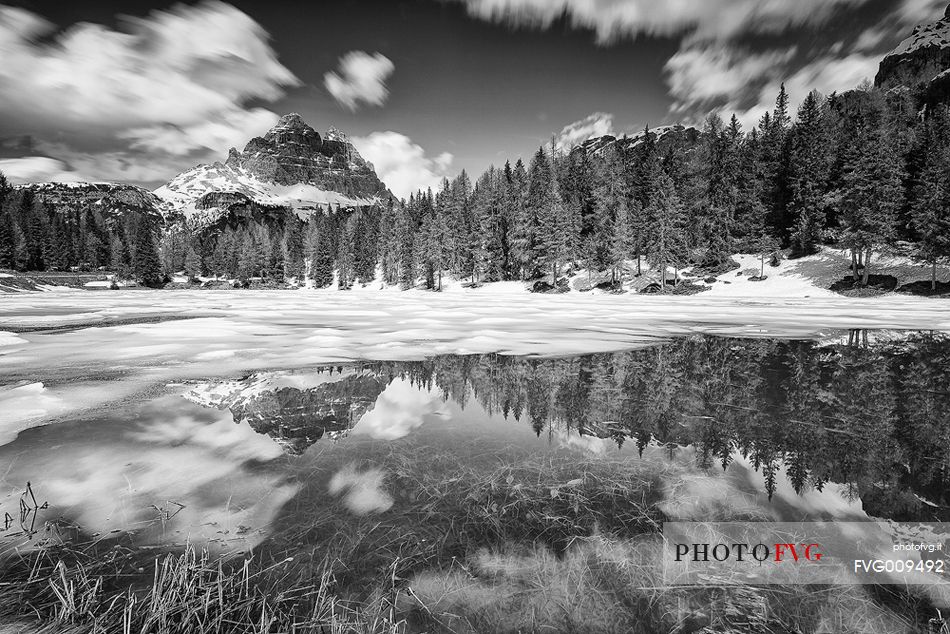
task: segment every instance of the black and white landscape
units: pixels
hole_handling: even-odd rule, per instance
[[[950,13],[945,0],[717,0],[667,4],[633,0],[357,0],[333,3],[101,1],[69,5],[16,0],[0,9],[0,632],[402,632],[950,633],[950,572],[899,583],[765,585],[713,577],[687,588],[664,578],[664,522],[828,522],[860,548],[870,541],[852,522],[920,532],[950,521]]]

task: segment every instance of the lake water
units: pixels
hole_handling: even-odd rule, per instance
[[[42,519],[60,518],[93,534],[134,530],[140,543],[198,540],[230,545],[253,544],[296,521],[293,507],[322,486],[326,503],[340,501],[357,515],[374,515],[411,502],[413,491],[393,489],[390,464],[415,455],[414,468],[425,472],[428,460],[450,456],[461,463],[508,462],[525,454],[578,455],[584,460],[629,461],[657,470],[668,514],[709,519],[714,503],[731,512],[743,508],[776,521],[868,517],[903,520],[947,521],[950,433],[950,338],[935,333],[887,334],[855,330],[829,342],[691,336],[630,351],[544,359],[497,355],[439,356],[422,361],[371,362],[258,373],[236,379],[174,383],[144,398],[23,432],[0,449],[7,492],[4,510],[15,516],[17,495],[27,481],[48,506]],[[328,483],[351,463],[361,465],[350,476],[374,481],[360,495],[331,495]]]
[[[847,521],[950,521],[950,337],[937,331],[820,329],[820,335],[783,337],[756,323],[754,337],[689,334],[638,337],[613,351],[588,354],[431,354],[431,346],[413,358],[305,363],[295,355],[289,369],[244,369],[245,360],[223,373],[199,375],[213,357],[179,366],[165,360],[172,351],[149,333],[181,322],[157,320],[88,330],[68,323],[53,330],[17,329],[26,346],[1,357],[8,366],[0,398],[19,423],[0,448],[4,551],[66,541],[118,545],[148,553],[199,545],[216,553],[258,557],[287,566],[292,578],[308,578],[333,560],[335,580],[350,588],[369,588],[387,575],[425,587],[426,571],[451,569],[479,553],[522,544],[561,555],[591,536],[633,537],[656,532],[668,520]],[[81,334],[100,343],[122,330],[144,336],[114,349],[82,350],[78,361],[57,366],[49,355],[29,356],[60,341],[78,351]],[[209,353],[206,342],[195,342],[196,356]],[[16,354],[30,361],[13,367]]]

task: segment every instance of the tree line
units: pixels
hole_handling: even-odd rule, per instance
[[[553,285],[563,265],[572,264],[621,277],[628,263],[646,261],[659,272],[661,285],[666,285],[666,269],[697,265],[714,273],[728,266],[732,253],[768,253],[785,246],[793,257],[815,253],[823,243],[849,250],[855,282],[867,285],[873,255],[896,245],[930,267],[935,285],[937,264],[950,257],[950,118],[944,106],[919,117],[909,95],[866,87],[840,95],[808,94],[792,119],[784,86],[772,112],[766,113],[755,128],[745,132],[734,115],[727,124],[718,115],[709,115],[695,140],[683,130],[668,132],[659,138],[647,131],[634,143],[609,144],[594,155],[582,147],[560,152],[552,146],[539,148],[526,167],[521,161],[499,168],[491,167],[472,184],[464,172],[452,181],[444,181],[438,192],[417,192],[383,224],[381,248],[387,280],[407,287],[420,278],[431,288],[445,271],[474,280],[530,279],[550,274]]]
[[[158,246],[161,229],[160,219],[141,212],[111,214],[92,206],[81,209],[59,210],[27,188],[13,188],[0,172],[0,267],[24,271],[110,270],[122,278],[135,278],[147,285],[162,284],[163,275]]]
[[[298,279],[308,276],[317,287],[382,279],[393,286],[439,289],[446,274],[474,282],[546,279],[555,287],[565,270],[609,271],[615,283],[648,262],[666,287],[668,271],[695,265],[714,274],[732,267],[730,256],[736,252],[765,254],[787,247],[793,257],[815,253],[823,243],[850,251],[854,282],[867,285],[875,254],[895,246],[930,267],[933,286],[938,264],[950,257],[950,117],[946,107],[930,108],[922,117],[909,94],[893,91],[884,93],[866,84],[859,89],[826,97],[812,91],[792,116],[783,86],[773,109],[746,132],[734,115],[728,122],[711,114],[697,133],[675,128],[660,135],[649,132],[598,148],[541,146],[529,160],[490,167],[474,181],[464,171],[438,188],[357,210],[332,209],[303,220],[292,214],[267,222],[236,224],[200,231],[185,222],[172,223],[162,231],[138,218],[116,221],[97,217],[95,210],[57,216],[20,190],[0,189],[0,266],[25,270],[77,266],[123,266],[138,276],[178,272],[241,278]],[[147,234],[157,246],[160,258],[157,274]]]

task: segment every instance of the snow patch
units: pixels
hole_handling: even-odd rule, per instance
[[[28,344],[28,341],[11,332],[0,331],[0,347]],[[0,354],[4,354],[1,351]]]
[[[945,18],[932,23],[917,26],[909,37],[902,41],[888,56],[897,56],[909,54],[930,47],[945,48],[950,47],[950,19]]]

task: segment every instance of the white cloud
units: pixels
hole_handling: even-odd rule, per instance
[[[875,26],[867,29],[861,33],[851,48],[855,51],[875,51],[880,49],[892,35],[891,30],[882,26]]]
[[[234,109],[223,112],[218,117],[186,126],[177,126],[170,124],[157,125],[123,131],[119,136],[130,140],[133,148],[162,151],[177,155],[187,155],[196,150],[209,149],[215,150],[242,146],[251,138],[262,135],[275,125],[279,118],[275,113],[263,108],[255,108],[248,110]]]
[[[277,117],[263,108],[245,109],[248,100],[273,100],[281,96],[285,88],[301,83],[277,58],[265,30],[244,12],[217,0],[206,0],[196,5],[179,5],[167,11],[155,11],[145,18],[123,17],[117,30],[83,21],[57,34],[56,26],[26,9],[0,7],[0,133],[28,134],[47,142],[54,139],[93,164],[100,153],[103,163],[128,164],[121,172],[145,171],[155,179],[157,165],[173,165],[171,173],[161,173],[163,179],[194,163],[193,152],[220,153],[247,139],[246,133],[257,131]],[[142,170],[130,166],[139,161]],[[74,160],[59,156],[72,165]]]
[[[343,495],[343,503],[352,512],[357,515],[364,515],[383,512],[392,507],[394,500],[384,489],[385,474],[380,468],[371,468],[364,471],[358,470],[355,465],[351,463],[341,469],[333,475],[328,485],[328,490],[331,495]]]
[[[37,156],[24,157],[0,160],[0,170],[12,184],[18,184],[53,181],[60,182],[78,182],[88,180],[69,168],[63,161],[49,157]]]
[[[609,113],[597,112],[565,126],[555,138],[555,144],[558,149],[567,149],[580,144],[590,139],[606,135],[613,135],[613,115]]]
[[[567,15],[574,26],[594,30],[598,43],[608,43],[622,36],[635,37],[640,34],[659,35],[689,34],[696,39],[707,40],[729,39],[744,33],[776,33],[793,26],[822,24],[839,9],[863,5],[870,0],[705,0],[698,2],[687,0],[667,0],[661,3],[654,0],[458,0],[466,5],[470,15],[515,26],[546,28],[563,15]]]
[[[250,98],[273,99],[282,95],[282,87],[299,84],[293,74],[278,62],[262,28],[248,16],[230,5],[213,0],[194,6],[181,5],[169,11],[156,11],[146,18],[126,18],[124,31],[90,23],[78,23],[48,42],[39,39],[53,32],[55,27],[38,16],[21,9],[0,7],[0,52],[4,61],[0,68],[0,110],[7,116],[33,122],[52,123],[58,128],[89,127],[118,130],[153,124],[194,125],[231,111]]]
[[[891,12],[876,24],[869,27],[860,34],[851,47],[852,52],[876,52],[882,54],[889,52],[902,40],[910,34],[909,27],[921,24],[931,23],[943,17],[946,7],[946,0],[903,0]]]
[[[903,0],[898,7],[895,12],[896,17],[905,24],[915,24],[932,22],[943,17],[947,6],[946,0]]]
[[[772,51],[757,53],[742,51],[723,45],[716,44],[703,46],[699,45],[680,50],[669,59],[664,68],[671,94],[676,101],[674,109],[681,110],[722,98],[734,98],[758,87],[764,82],[780,77],[783,70],[796,52],[795,47],[782,51]]]
[[[673,113],[698,119],[711,110],[729,114],[736,112],[745,123],[753,122],[772,105],[782,79],[788,84],[793,105],[813,88],[826,93],[854,88],[864,77],[874,77],[879,59],[863,53],[878,52],[912,25],[942,17],[947,0],[900,0],[880,24],[859,35],[850,51],[829,42],[799,55],[795,49],[759,51],[740,49],[734,42],[742,36],[778,34],[796,28],[821,26],[838,13],[869,5],[870,0],[676,0],[661,2],[652,0],[453,0],[464,4],[471,16],[511,26],[545,29],[564,16],[573,27],[593,30],[598,44],[608,44],[620,38],[644,35],[681,36],[680,50],[666,63],[667,81],[674,101]]]
[[[324,76],[324,86],[339,103],[352,111],[356,111],[360,102],[381,107],[388,97],[389,93],[385,82],[394,71],[395,67],[391,60],[378,52],[372,55],[362,51],[351,51],[339,59],[339,72],[327,72]]]
[[[184,169],[193,166],[196,161],[195,157],[185,157],[163,152],[150,153],[146,152],[116,150],[89,152],[78,150],[64,144],[41,143],[39,147],[46,154],[59,158],[70,170],[58,180],[114,181],[119,182],[138,182],[145,183],[163,181]]]
[[[446,151],[434,158],[427,157],[424,149],[402,133],[390,131],[372,133],[365,137],[355,137],[352,141],[360,155],[373,164],[377,174],[395,195],[401,198],[406,198],[417,190],[430,187],[436,190],[454,157]]]
[[[781,84],[785,82],[793,117],[797,106],[813,89],[825,95],[855,88],[866,79],[873,79],[880,61],[878,56],[854,53],[841,57],[833,53],[823,55],[796,69],[792,68],[797,50],[793,48],[757,53],[739,50],[720,44],[695,44],[676,53],[665,65],[670,93],[674,98],[673,113],[699,120],[710,110],[729,118],[734,112],[746,129],[757,123],[762,114],[772,109]]]

